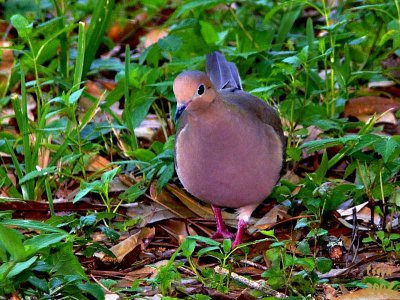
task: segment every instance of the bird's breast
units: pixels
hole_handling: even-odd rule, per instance
[[[213,117],[208,114],[207,119],[198,118],[194,119],[189,118],[177,136],[176,141],[176,162],[178,176],[186,189],[192,194],[205,202],[224,207],[240,207],[244,205],[261,202],[271,191],[278,179],[282,163],[282,145],[278,136],[271,127],[260,122],[255,118],[243,118],[243,114],[236,114],[233,110],[228,113]]]

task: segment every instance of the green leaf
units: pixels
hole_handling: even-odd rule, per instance
[[[32,31],[32,23],[29,23],[27,19],[21,15],[20,14],[16,14],[11,17],[11,24],[15,27],[18,32],[19,36],[22,38],[28,38],[30,35]]]
[[[52,245],[54,245],[67,238],[70,235],[67,233],[51,233],[49,234],[43,234],[35,236],[29,239],[24,242],[25,249],[28,254],[28,255],[32,255],[39,251],[40,250],[48,247]]]
[[[224,253],[229,253],[231,251],[232,243],[231,239],[224,239],[223,244],[223,249]]]
[[[37,256],[33,256],[28,260],[24,262],[20,262],[15,265],[9,273],[8,272],[7,278],[10,278],[15,276],[26,270],[30,267],[36,262],[38,258]]]
[[[299,242],[297,246],[298,251],[299,251],[304,255],[310,255],[311,251],[309,243],[307,240],[302,240],[304,241]]]
[[[200,249],[197,253],[197,257],[199,258],[205,254],[210,254],[211,257],[212,255],[212,254],[215,250],[219,250],[221,248],[218,246],[211,246],[209,247],[205,247]]]
[[[260,232],[264,235],[271,237],[276,238],[275,234],[274,233],[274,229],[272,229],[267,231],[265,230],[261,230]]]
[[[125,200],[129,202],[135,201],[138,198],[145,193],[148,187],[148,186],[144,180],[138,182],[137,183],[130,187],[122,194],[121,194],[119,198],[122,200]]]
[[[74,91],[79,88],[80,84],[82,80],[82,74],[84,65],[85,51],[85,46],[86,48],[85,41],[86,35],[85,33],[84,22],[79,22],[78,39],[77,51],[77,55],[74,67],[73,86],[73,91]]]
[[[207,44],[216,44],[219,40],[219,38],[218,33],[210,23],[204,21],[200,21],[201,31],[201,33],[203,37]]]
[[[162,189],[169,181],[173,176],[174,174],[175,168],[174,163],[169,163],[161,169],[160,170],[158,174],[159,178],[157,184],[157,192],[160,193]]]
[[[286,150],[287,156],[293,160],[295,162],[296,162],[300,161],[302,152],[298,147],[288,147]]]
[[[388,138],[383,139],[378,143],[374,144],[376,152],[380,154],[384,160],[385,164],[386,163],[388,162],[390,157],[395,153],[398,148],[400,148],[400,142],[395,138],[397,137],[390,137]]]
[[[103,41],[104,33],[105,33],[114,10],[115,0],[98,0],[96,2],[95,9],[91,17],[91,21],[88,29],[86,35],[85,51],[84,64],[81,75],[82,80],[86,78],[86,75],[89,70],[95,56],[100,45]]]
[[[156,154],[150,150],[141,148],[132,151],[133,156],[138,160],[146,162],[149,162],[156,157]]]
[[[331,259],[324,257],[317,257],[316,260],[316,266],[318,271],[319,271],[323,274],[328,272],[332,269],[333,263]]]
[[[17,261],[21,261],[25,259],[26,259],[27,255],[21,239],[21,235],[14,229],[5,227],[5,226],[0,225],[0,243],[3,249],[5,249],[11,255],[13,260]]]
[[[315,178],[313,178],[316,184],[321,185],[324,180],[326,173],[328,170],[328,160],[327,151],[324,151],[320,165],[318,169],[315,173],[315,176],[312,176]]]
[[[59,228],[58,228],[46,223],[33,220],[24,220],[14,219],[12,220],[2,220],[0,223],[1,225],[14,226],[25,229],[30,230],[36,230],[45,232],[60,233],[65,233],[65,231]]]
[[[75,255],[72,242],[67,242],[62,245],[57,252],[51,253],[49,257],[45,261],[52,266],[52,270],[55,276],[62,275],[76,275],[83,279],[87,280],[85,273],[80,263]]]
[[[309,257],[306,257],[302,258],[297,258],[294,260],[294,264],[296,265],[300,265],[305,267],[309,272],[313,271],[315,268],[315,263],[313,259],[314,258]]]
[[[121,169],[122,168],[118,167],[106,172],[104,172],[101,176],[101,182],[104,184],[108,184],[113,180],[116,175]]]
[[[307,227],[309,226],[309,222],[308,222],[307,218],[302,218],[298,220],[296,224],[294,229],[296,230]]]
[[[69,96],[68,101],[69,105],[73,105],[77,103],[77,102],[81,96],[85,88],[82,88],[74,92]]]
[[[39,170],[32,171],[27,174],[21,178],[19,183],[22,184],[23,184],[35,178],[43,176],[47,176],[47,175],[55,173],[57,171],[57,167],[53,166],[54,167],[50,167]]]
[[[192,255],[195,249],[196,245],[196,240],[187,238],[183,243],[181,248],[182,250],[182,255],[188,258]]]
[[[91,283],[81,283],[77,285],[80,290],[89,294],[93,296],[94,299],[100,300],[104,300],[105,298],[104,292],[102,288],[99,285]]]
[[[201,11],[218,5],[218,4],[226,2],[225,0],[191,0],[193,1],[188,1],[184,4],[179,6],[175,13],[175,17],[179,17],[189,11],[196,9],[196,11]]]
[[[186,238],[189,239],[193,239],[199,242],[205,243],[206,245],[215,246],[219,246],[220,244],[220,243],[210,238],[201,236],[190,236]]]
[[[307,142],[300,146],[300,150],[301,149],[307,148],[307,152],[309,153],[314,151],[318,151],[322,149],[325,149],[330,147],[342,145],[347,143],[348,142],[353,141],[357,141],[361,138],[360,137],[359,135],[349,135],[344,137],[336,138],[331,138],[313,141]]]

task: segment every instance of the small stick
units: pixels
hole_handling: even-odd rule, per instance
[[[236,273],[232,272],[230,272],[226,269],[225,269],[218,266],[213,269],[219,274],[232,276],[231,277],[231,278],[249,287],[263,292],[268,295],[281,299],[287,298],[287,296],[281,293],[274,290],[265,283],[265,281],[254,281],[247,278]]]
[[[250,266],[251,266],[264,271],[268,268],[260,264],[253,262],[249,260],[244,259],[239,261],[242,263]]]

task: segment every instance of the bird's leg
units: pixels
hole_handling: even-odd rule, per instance
[[[234,241],[232,244],[232,249],[240,245],[242,242],[244,234],[251,216],[251,215],[258,205],[259,204],[251,204],[238,208],[238,226],[236,236]]]
[[[242,241],[245,229],[247,228],[247,222],[244,220],[239,218],[238,225],[236,236],[234,241],[232,245],[232,249],[236,247],[242,243]]]
[[[222,238],[226,239],[227,238],[232,239],[234,235],[228,231],[228,230],[223,220],[221,212],[221,208],[220,208],[216,206],[212,205],[212,208],[215,216],[217,228],[216,232],[214,233],[212,237],[213,239]]]

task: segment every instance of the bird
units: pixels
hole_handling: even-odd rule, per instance
[[[216,51],[206,56],[206,72],[191,70],[180,73],[173,82],[173,89],[177,104],[175,119],[177,123],[175,142],[175,166],[178,177],[184,188],[191,194],[200,200],[211,205],[216,221],[216,231],[213,235],[212,239],[225,238],[234,239],[231,245],[235,248],[241,244],[251,216],[255,209],[265,200],[279,180],[282,168],[285,149],[285,139],[280,118],[276,110],[261,99],[243,90],[240,75],[235,64],[226,60],[222,53]],[[221,212],[222,208],[236,208],[238,222],[235,236],[228,230],[223,220]]]

